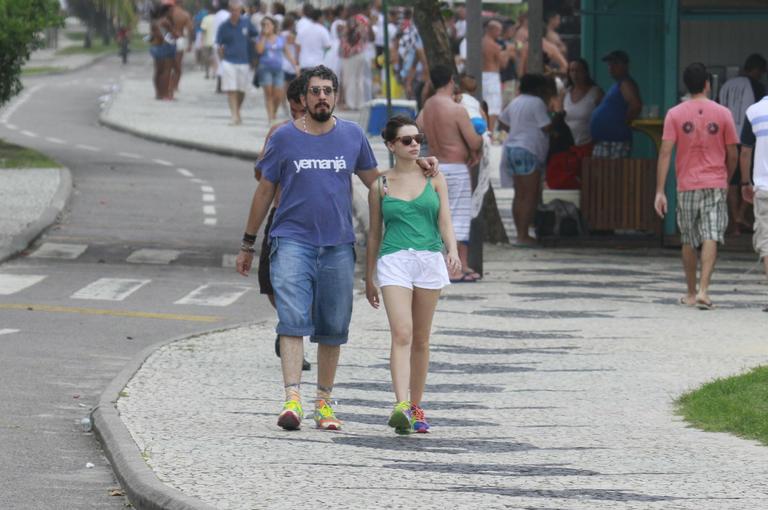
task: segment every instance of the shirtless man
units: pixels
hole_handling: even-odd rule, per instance
[[[471,158],[471,154],[480,150],[483,143],[482,137],[476,133],[466,109],[453,100],[454,86],[452,70],[439,64],[430,71],[430,79],[436,91],[434,95],[427,100],[417,119],[418,126],[426,135],[428,142],[430,155],[436,157],[447,182],[451,217],[458,244],[458,251],[462,266],[462,273],[449,275],[453,282],[466,282],[478,280],[481,276],[468,267],[468,246],[471,215],[471,184],[470,173],[467,163]]]
[[[500,70],[506,67],[510,58],[514,58],[515,52],[514,45],[509,45],[504,51],[497,42],[502,33],[502,24],[495,20],[491,20],[487,23],[484,36],[482,40],[483,65],[482,69],[483,99],[487,102],[489,119],[488,128],[493,133],[497,117],[501,113],[502,101],[502,92]]]
[[[175,0],[176,2],[171,11],[171,17],[174,28],[174,32],[180,34],[177,40],[177,49],[170,82],[170,93],[178,91],[182,68],[182,63],[185,51],[190,53],[193,48],[195,35],[193,19],[187,11],[182,6],[182,0]]]

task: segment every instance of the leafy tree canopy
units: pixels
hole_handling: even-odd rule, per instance
[[[60,7],[58,0],[0,0],[0,105],[4,104],[12,97],[20,92],[22,85],[19,79],[22,65],[29,57],[31,51],[41,46],[42,42],[41,31],[48,27],[57,26],[63,22],[59,14]]]

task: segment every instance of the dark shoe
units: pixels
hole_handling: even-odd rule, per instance
[[[311,364],[305,359],[303,359],[302,368],[303,371],[310,371],[311,369]]]

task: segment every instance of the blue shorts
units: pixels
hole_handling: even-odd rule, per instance
[[[352,244],[327,247],[318,247],[287,238],[272,238],[270,254],[270,278],[274,292],[278,317],[277,334],[296,337],[309,336],[312,342],[330,345],[341,345],[347,342],[352,309],[354,278],[355,252]]]
[[[534,154],[523,148],[519,147],[505,146],[504,149],[506,158],[504,162],[505,171],[510,176],[524,176],[529,175],[543,166]]]
[[[284,74],[281,68],[276,70],[260,67],[257,70],[259,82],[261,86],[271,86],[282,87],[284,83]]]
[[[152,57],[157,60],[174,58],[176,54],[176,45],[163,42],[165,43],[158,45],[152,45],[149,50]]]

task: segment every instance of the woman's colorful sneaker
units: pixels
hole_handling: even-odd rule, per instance
[[[402,401],[394,406],[394,408],[389,418],[388,423],[389,426],[394,428],[396,433],[401,434],[409,434],[411,431],[411,406],[409,401]]]
[[[411,417],[410,421],[413,431],[417,433],[429,433],[430,426],[426,419],[423,409],[416,404],[412,404],[410,409],[411,413]]]

